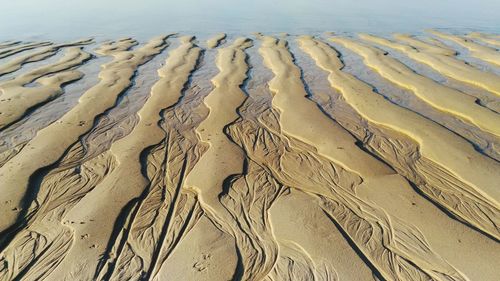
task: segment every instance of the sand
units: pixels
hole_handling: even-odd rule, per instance
[[[3,45],[0,49],[0,59],[2,59],[25,51],[28,50],[34,49],[41,46],[47,46],[52,44],[49,42],[36,42],[34,43],[30,43],[16,44],[18,43],[10,44],[8,43]]]
[[[54,45],[17,57],[1,65],[0,70],[0,76],[17,71],[25,64],[42,61],[56,54],[61,49],[67,47],[80,46],[90,44],[94,41],[91,39],[87,39],[85,40],[81,40],[79,41]]]
[[[500,164],[495,157],[500,151],[500,114],[484,106],[476,94],[481,91],[491,104],[500,100],[500,77],[486,65],[496,63],[498,35],[478,33],[459,35],[431,31],[432,38],[395,33],[392,39],[362,33],[355,37],[324,32],[322,36],[259,33],[243,36],[222,33],[199,37],[177,33],[144,41],[126,37],[105,41],[86,39],[70,42],[37,42],[7,41],[0,44],[0,280],[432,280],[497,280],[499,273],[496,263],[500,258]],[[414,65],[422,65],[451,80],[468,85],[446,83]],[[485,61],[483,67],[465,62],[469,56]],[[471,52],[459,55],[454,44],[458,44]],[[367,76],[378,84],[374,85],[364,80]],[[413,62],[406,65],[401,56]]]
[[[339,39],[342,44],[361,55],[364,59],[365,64],[378,72],[381,76],[394,83],[413,92],[421,99],[437,109],[454,115],[459,118],[472,123],[480,128],[497,136],[500,136],[500,130],[498,126],[500,122],[499,115],[484,107],[476,103],[476,99],[458,91],[442,85],[429,78],[417,74],[403,64],[396,60],[386,56],[380,49],[362,44],[352,40],[343,39]],[[499,82],[497,77],[493,77],[492,83]],[[367,36],[361,37],[366,38]]]
[[[446,76],[452,79],[465,82],[482,88],[495,94],[500,96],[500,80],[498,76],[490,72],[482,71],[473,67],[461,60],[454,58],[456,51],[443,46],[431,44],[403,34],[398,34],[394,35],[395,39],[409,45],[400,44],[386,39],[365,34],[361,34],[359,38],[397,50],[408,56],[416,61],[427,65]]]
[[[212,49],[217,47],[223,42],[227,35],[224,33],[220,33],[218,34],[217,34],[213,37],[208,40],[207,41],[207,48]]]
[[[496,47],[500,47],[500,37],[497,35],[486,34],[477,32],[473,32],[466,35],[466,37],[467,37],[477,41],[489,44]]]
[[[17,212],[6,212],[7,208],[14,209],[19,209],[21,213],[27,209],[23,204],[23,198],[28,190],[29,178],[36,170],[52,164],[64,154],[68,146],[77,141],[80,136],[91,128],[95,117],[114,105],[120,94],[130,85],[134,72],[137,66],[146,62],[165,47],[165,36],[154,40],[136,51],[119,51],[113,54],[115,60],[103,66],[103,70],[100,74],[101,81],[80,97],[78,105],[58,120],[37,133],[36,137],[27,143],[23,150],[7,163],[0,168],[0,181],[4,189],[5,198],[9,203],[2,206],[2,213],[7,215],[0,226],[1,232],[14,225],[18,218]],[[3,92],[2,97],[7,94]],[[22,186],[27,188],[20,188]]]
[[[494,48],[487,46],[479,44],[471,40],[461,36],[454,35],[448,34],[433,30],[430,30],[429,33],[439,38],[453,42],[460,45],[465,48],[469,50],[472,56],[490,63],[496,65],[500,65],[500,53]]]
[[[62,86],[70,82],[75,81],[83,77],[83,73],[73,69],[91,59],[91,55],[83,51],[77,47],[70,47],[63,58],[56,63],[42,67],[16,77],[12,79],[0,84],[2,103],[0,106],[1,117],[0,115],[0,128],[4,128],[20,119],[28,110],[55,98],[63,93]],[[41,85],[38,87],[24,87],[26,85],[34,82]],[[19,69],[27,60],[22,59],[15,68]],[[9,61],[6,73],[14,71]],[[49,53],[55,52],[59,46],[48,49]],[[67,45],[72,46],[88,42],[84,41]],[[35,59],[39,59],[39,54],[35,54]],[[43,51],[44,59],[46,53]]]
[[[351,104],[357,112],[368,120],[407,135],[420,144],[419,153],[433,162],[446,167],[450,172],[435,176],[442,178],[450,177],[449,181],[453,181],[454,177],[462,177],[461,184],[448,184],[444,190],[449,192],[455,196],[473,196],[473,192],[491,201],[488,205],[492,208],[493,220],[498,219],[495,214],[498,207],[498,189],[496,188],[498,163],[486,157],[477,154],[472,146],[468,145],[467,142],[446,130],[442,130],[438,125],[412,112],[396,106],[374,93],[372,88],[353,77],[339,71],[342,67],[335,51],[327,46],[314,41],[308,43],[320,45],[316,50],[316,61],[322,68],[330,72],[329,80],[331,84],[338,88],[347,102]],[[440,172],[425,171],[424,178],[433,178],[430,174],[435,173],[440,174]],[[474,211],[466,208],[465,213],[472,215],[481,217],[482,213],[473,215]],[[499,236],[494,222],[491,226],[494,235]],[[346,42],[344,38],[334,38],[334,42]],[[326,56],[322,61],[318,59],[319,55]],[[443,145],[431,145],[430,143],[436,144],[443,141]],[[470,199],[464,198],[460,202],[464,203]],[[477,189],[473,188],[480,185],[485,187]],[[470,187],[470,191],[461,190]],[[489,219],[483,223],[490,224]],[[466,162],[474,163],[473,167]],[[471,170],[477,168],[477,173]],[[454,176],[453,170],[457,171]],[[485,165],[480,167],[475,165]],[[436,193],[441,195],[441,191]]]

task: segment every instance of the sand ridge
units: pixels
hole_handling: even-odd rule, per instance
[[[488,44],[498,47],[500,47],[500,37],[497,35],[486,34],[478,32],[472,32],[468,34],[467,33],[466,37],[469,38],[487,43]]]
[[[384,260],[388,257],[380,254],[386,248],[391,259],[397,260],[398,266],[406,267],[405,262],[400,260],[403,256],[417,266],[409,266],[414,270],[415,278],[428,274],[432,271],[438,271],[447,272],[449,278],[456,280],[466,280],[462,275],[436,254],[426,245],[425,238],[419,237],[424,252],[404,251],[408,247],[394,244],[389,237],[386,243],[379,244],[366,241],[356,233],[349,229],[352,217],[338,214],[344,212],[336,210],[331,205],[344,205],[342,209],[347,209],[346,213],[354,212],[356,218],[361,220],[357,223],[370,225],[374,233],[383,237],[388,234],[384,231],[385,227],[390,228],[397,237],[399,232],[412,227],[404,224],[396,218],[385,218],[383,211],[376,206],[364,201],[341,189],[337,189],[328,193],[318,194],[325,203],[324,210],[342,226],[360,250],[372,263],[387,280],[407,279],[404,275],[394,268],[384,266]],[[273,104],[278,95],[303,91],[304,87],[300,85],[300,75],[297,68],[293,64],[292,55],[287,51],[287,42],[270,37],[263,37],[264,43],[260,50],[264,58],[264,63],[275,73],[275,77],[270,82],[270,88],[274,93]],[[404,179],[387,173],[359,173],[363,179],[363,185],[368,187],[380,184],[389,185],[399,185],[404,184]],[[376,216],[383,227],[379,228],[373,224],[371,216]],[[282,103],[277,103],[282,115],[288,109],[280,104]],[[313,126],[327,125],[321,129],[325,130],[329,127],[326,123],[315,122]],[[402,245],[413,244],[417,241],[408,241],[398,240]],[[285,85],[296,85],[296,88],[287,91]],[[284,119],[280,118],[282,129],[286,132]],[[427,259],[434,259],[435,265],[427,264]],[[369,217],[363,210],[371,210]],[[416,236],[420,236],[419,232],[414,232]],[[299,96],[305,100],[306,95]],[[333,157],[327,154],[327,158]],[[437,274],[435,278],[440,279]],[[318,153],[322,154],[319,148]],[[299,101],[294,101],[299,105]]]
[[[337,41],[362,56],[366,65],[377,71],[381,76],[398,85],[414,92],[418,97],[437,109],[454,115],[467,121],[472,123],[481,129],[500,137],[500,115],[476,103],[476,99],[463,93],[448,87],[442,85],[429,78],[417,74],[402,63],[397,60],[387,56],[382,50],[345,38],[336,38]]]
[[[126,51],[140,44],[137,40],[130,38],[124,38],[119,40],[106,42],[102,44],[97,48],[95,50],[96,53],[107,56],[119,53],[120,52]]]
[[[60,49],[67,47],[78,46],[85,45],[93,43],[93,39],[87,39],[68,43],[64,43],[51,46],[45,48],[41,50],[37,51],[24,55],[14,58],[5,63],[0,66],[0,76],[17,71],[25,64],[34,62],[41,61],[56,54]]]
[[[395,39],[405,43],[410,46],[419,51],[423,52],[452,57],[458,54],[457,51],[447,46],[440,41],[434,38],[430,37],[426,37],[425,40],[418,39],[414,36],[408,34],[397,33],[393,34],[394,39]],[[364,33],[357,35],[364,39],[369,39],[382,38],[380,37],[370,36]],[[393,48],[397,46],[396,44],[392,44]],[[368,37],[364,38],[360,35],[366,36]],[[388,43],[385,40],[384,43]]]
[[[264,36],[262,46],[258,51],[263,55],[265,64],[275,72],[276,76],[269,84],[270,89],[274,92],[273,105],[280,109],[281,126],[284,132],[316,147],[319,153],[340,164],[350,170],[362,175],[381,175],[394,173],[390,168],[372,158],[355,147],[355,140],[337,124],[333,122],[318,109],[314,103],[306,98],[307,93],[299,79],[300,75],[299,70],[288,63],[280,61],[280,57],[288,57],[290,62],[292,61],[291,55],[286,49],[286,41]]]
[[[229,136],[226,128],[241,118],[238,110],[243,104],[247,98],[241,87],[246,79],[249,67],[246,60],[247,56],[245,50],[253,46],[252,40],[243,37],[235,39],[233,43],[226,47],[219,49],[216,63],[219,73],[211,80],[215,88],[204,98],[203,103],[209,110],[209,116],[195,129],[201,141],[209,145],[207,150],[186,178],[185,187],[194,190],[199,196],[200,203],[210,219],[214,221],[220,228],[234,237],[240,258],[240,267],[236,269],[235,278],[243,280],[262,280],[269,274],[277,259],[276,243],[264,214],[273,202],[280,190],[276,182],[267,176],[266,173],[250,164],[243,150]],[[269,201],[258,198],[258,194],[270,192]],[[249,218],[245,221],[240,221],[236,218],[244,212]],[[249,192],[255,193],[247,199],[254,201],[250,206],[245,196]]]
[[[498,165],[495,161],[477,154],[469,143],[430,121],[393,104],[374,92],[370,86],[342,71],[342,63],[338,57],[338,53],[329,46],[319,41],[310,39],[302,39],[302,46],[310,46],[311,50],[309,52],[319,66],[330,73],[329,79],[332,87],[337,88],[346,100],[361,116],[374,123],[397,131],[407,135],[419,143],[422,156],[447,169],[457,178],[463,181],[466,186],[446,186],[447,189],[451,187],[456,188],[452,193],[459,192],[453,196],[464,197],[462,202],[476,201],[493,211],[492,216],[485,220],[478,218],[474,211],[454,207],[455,203],[441,202],[449,209],[460,217],[465,217],[471,224],[475,225],[498,238],[499,233],[495,223],[491,224],[490,220],[497,220],[498,204],[498,196],[495,186],[497,175],[496,171]],[[444,143],[437,148],[429,143],[440,143]],[[333,41],[341,43],[343,39],[332,38]],[[465,187],[471,190],[460,190]],[[441,199],[431,196],[440,202]],[[469,163],[475,163],[471,167]]]
[[[0,49],[2,49],[16,45],[20,44],[22,42],[20,41],[3,41],[5,42],[0,42]]]
[[[141,173],[141,155],[147,148],[160,142],[164,136],[164,131],[157,125],[160,121],[161,111],[175,104],[181,96],[182,89],[187,80],[189,75],[194,69],[200,53],[200,49],[194,45],[192,37],[187,36],[181,39],[182,43],[176,50],[172,51],[163,68],[158,71],[160,79],[153,87],[149,98],[138,113],[140,119],[130,134],[111,145],[110,151],[117,164],[111,173],[85,197],[64,218],[70,221],[92,221],[94,223],[73,227],[77,236],[88,235],[88,239],[76,241],[68,255],[78,257],[87,267],[95,270],[95,277],[106,279],[121,273],[112,271],[116,265],[120,266],[122,260],[119,252],[114,257],[107,261],[99,263],[99,257],[106,255],[107,247],[98,244],[102,241],[109,241],[114,230],[112,224],[106,224],[105,221],[111,219],[116,222],[120,216],[120,212],[128,204],[141,195],[148,186],[148,182]],[[78,208],[79,205],[83,206],[89,203],[96,205],[93,209]],[[59,276],[64,279],[64,271],[57,271],[51,276]],[[151,265],[143,265],[147,268],[154,265],[154,260]],[[154,257],[144,258],[146,262]],[[134,247],[133,240],[128,243]],[[92,245],[100,245],[93,249]],[[135,249],[135,253],[141,249]]]
[[[434,280],[439,281],[496,280],[498,274],[494,262],[500,258],[500,210],[498,202],[498,161],[493,160],[497,136],[463,122],[448,110],[436,110],[412,93],[397,87],[391,80],[403,81],[420,90],[429,88],[438,95],[444,89],[461,88],[453,98],[471,107],[461,96],[480,96],[495,104],[497,96],[484,95],[477,89],[439,79],[447,88],[426,78],[440,75],[417,63],[400,64],[393,56],[407,62],[406,58],[381,51],[358,41],[334,35],[330,44],[313,36],[255,33],[254,37],[232,36],[209,49],[210,33],[200,37],[172,35],[157,37],[143,43],[129,37],[104,41],[88,47],[65,45],[86,40],[47,46],[12,58],[24,71],[15,72],[2,82],[16,81],[27,90],[57,85],[75,73],[84,77],[65,88],[66,94],[39,105],[0,132],[0,194],[0,210],[4,215],[0,220],[0,280],[305,280],[326,281],[349,280]],[[381,42],[409,52],[425,54],[443,68],[442,60],[460,62],[454,49],[435,39],[421,40],[409,37]],[[377,55],[375,67],[393,75],[384,80],[344,44],[356,44]],[[90,56],[89,48],[96,58],[66,69],[63,63],[75,50]],[[48,51],[52,48],[65,51],[52,60]],[[19,41],[2,42],[7,49],[23,44]],[[23,65],[39,58],[35,67]],[[474,142],[475,147],[459,134]]]
[[[1,191],[5,194],[5,198],[13,205],[3,205],[1,209],[8,219],[2,220],[1,232],[15,224],[19,212],[12,209],[23,210],[22,202],[23,198],[28,191],[29,179],[34,172],[53,163],[62,156],[68,146],[77,141],[78,137],[90,129],[95,117],[114,105],[118,97],[128,86],[136,68],[149,60],[155,55],[161,52],[166,46],[166,35],[152,40],[146,45],[135,51],[125,51],[114,54],[115,60],[103,66],[103,69],[99,76],[101,81],[81,96],[77,105],[56,122],[38,132],[35,138],[30,141],[20,153],[0,168],[0,181]]]
[[[241,174],[243,170],[243,152],[229,140],[223,131],[224,127],[238,118],[237,109],[245,99],[245,95],[239,87],[243,82],[246,77],[247,68],[245,60],[245,54],[243,50],[251,46],[251,41],[245,38],[239,38],[228,48],[221,49],[216,63],[220,71],[219,74],[212,79],[215,89],[204,99],[204,103],[210,111],[209,115],[196,129],[202,141],[211,144],[209,148],[186,179],[185,185],[196,189],[200,194],[201,200],[206,201],[209,207],[218,205],[217,197],[221,190],[223,185],[223,181],[229,176],[235,174]],[[213,170],[207,167],[210,163],[218,163],[219,166],[213,166]]]
[[[81,79],[84,74],[72,69],[79,66],[92,58],[92,55],[84,51],[79,47],[70,47],[60,61],[53,64],[39,68],[16,77],[13,79],[0,83],[1,96],[0,105],[0,129],[4,128],[18,120],[29,110],[41,104],[57,97],[63,93],[62,85]],[[41,86],[30,87],[26,87],[26,85],[35,82]]]
[[[207,41],[207,48],[212,49],[218,47],[225,39],[227,35],[224,33],[220,33],[218,34],[217,34],[213,37],[208,40]]]
[[[22,52],[40,47],[45,46],[51,45],[52,43],[47,41],[45,42],[39,42],[29,43],[6,45],[5,48],[0,49],[0,59],[2,59]]]
[[[495,49],[476,43],[469,39],[454,35],[448,34],[434,30],[428,30],[429,33],[443,39],[447,40],[452,41],[466,48],[471,52],[471,56],[478,58],[482,60],[496,65],[500,65],[500,53]]]
[[[441,73],[451,78],[468,83],[475,86],[480,87],[497,95],[500,95],[500,77],[490,72],[482,71],[471,66],[460,60],[453,58],[455,52],[449,49],[427,43],[408,35],[400,34],[395,34],[394,38],[409,45],[398,44],[392,41],[366,34],[359,34],[361,39],[378,44],[400,51],[412,59],[425,64],[431,67]]]

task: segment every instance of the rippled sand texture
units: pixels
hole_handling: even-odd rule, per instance
[[[429,30],[428,36],[394,34],[392,38],[363,34],[352,36],[295,36],[286,34],[234,36],[223,33],[202,37],[173,34],[142,42],[129,38],[100,42],[88,39],[65,43],[9,41],[0,43],[0,280],[421,280],[498,280],[500,253],[500,116],[494,105],[500,102],[500,79],[495,45],[500,41],[498,35],[475,33],[455,35]]]

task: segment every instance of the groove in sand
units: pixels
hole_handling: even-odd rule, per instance
[[[95,278],[102,278],[97,265],[101,257],[106,255],[106,249],[103,244],[96,248],[89,248],[89,245],[98,245],[102,241],[111,241],[114,224],[107,224],[106,221],[117,222],[122,211],[147,188],[149,182],[142,173],[142,164],[140,160],[141,154],[149,147],[161,142],[165,135],[164,131],[159,126],[162,111],[176,104],[181,96],[182,90],[190,74],[194,70],[201,50],[192,43],[193,37],[187,36],[180,39],[182,43],[179,47],[171,52],[164,67],[159,70],[160,80],[152,87],[150,96],[138,113],[140,119],[130,134],[112,144],[110,151],[118,163],[112,172],[97,186],[78,203],[65,217],[68,221],[93,221],[93,223],[74,227],[76,238],[86,234],[90,238],[86,240],[76,240],[68,255],[71,256],[66,260],[74,260],[70,257],[76,257],[91,271],[96,270]],[[67,273],[63,271],[55,271],[53,276],[62,278]],[[120,256],[118,256],[107,262],[115,263],[120,261]],[[82,207],[91,203],[94,207],[90,209]],[[153,265],[144,264],[146,269]]]
[[[500,47],[500,36],[496,35],[487,34],[476,32],[472,32],[465,36],[468,38],[484,42],[491,45],[498,47]]]
[[[135,40],[131,38],[124,38],[119,40],[106,42],[102,44],[97,48],[95,50],[96,53],[102,55],[106,56],[113,55],[120,52],[126,51],[133,47],[137,46],[140,43]]]
[[[0,42],[0,49],[5,49],[3,48],[11,47],[15,45],[17,45],[21,43],[21,41],[7,41],[3,42]]]
[[[476,103],[476,98],[470,96],[451,88],[445,86],[429,78],[419,75],[402,63],[388,56],[380,49],[363,44],[347,38],[335,38],[334,40],[362,56],[365,64],[378,72],[381,76],[398,85],[414,92],[416,96],[437,109],[463,119],[475,125],[485,131],[500,137],[500,115]]]
[[[2,59],[16,54],[22,52],[44,46],[50,45],[53,43],[47,42],[40,42],[38,43],[28,43],[17,45],[19,44],[15,44],[6,48],[0,49],[0,59]]]
[[[471,56],[496,65],[500,65],[500,53],[496,49],[492,48],[476,43],[469,39],[460,36],[452,35],[433,30],[431,30],[428,32],[440,38],[454,42],[469,50]]]
[[[41,61],[56,54],[61,48],[76,46],[86,45],[94,42],[92,39],[87,39],[69,43],[65,43],[47,47],[41,50],[37,51],[17,57],[1,65],[0,66],[0,76],[17,71],[25,64]]]
[[[424,276],[430,276],[436,280],[467,280],[464,276],[450,265],[429,247],[424,236],[414,227],[403,222],[395,216],[388,217],[383,209],[359,198],[354,190],[356,182],[347,183],[353,190],[348,191],[341,187],[334,186],[328,191],[319,193],[305,189],[306,192],[314,192],[324,202],[323,209],[333,221],[339,224],[356,246],[386,280],[415,280]],[[264,64],[276,74],[269,84],[270,90],[274,93],[272,105],[280,111],[280,126],[284,133],[291,135],[313,146],[317,153],[360,176],[363,182],[357,188],[371,189],[378,185],[391,186],[403,185],[410,188],[407,182],[384,164],[354,145],[345,146],[345,152],[354,157],[361,157],[365,161],[359,162],[353,161],[340,155],[342,162],[335,158],[340,156],[321,149],[324,144],[314,137],[310,130],[321,131],[323,135],[333,134],[328,142],[332,147],[340,148],[336,142],[340,139],[346,144],[354,140],[349,133],[332,120],[327,118],[314,103],[306,97],[306,92],[302,82],[299,68],[295,66],[293,58],[288,49],[286,41],[265,36],[261,47],[259,51],[264,59]],[[353,225],[371,228],[372,239],[367,240],[353,229]],[[400,267],[412,272],[411,276],[407,276],[399,271]],[[416,244],[420,244],[422,251],[408,250]],[[298,112],[299,119],[291,119],[292,111]],[[413,237],[401,237],[402,233],[412,233]],[[392,260],[394,264],[388,266],[386,259]],[[435,261],[432,265],[427,262],[431,259]],[[369,167],[379,167],[376,169],[369,169]],[[336,171],[341,175],[345,172]],[[386,229],[390,229],[390,236]],[[310,115],[316,119],[308,118]],[[336,132],[332,134],[334,127]]]
[[[492,73],[480,70],[454,57],[455,52],[445,48],[429,44],[408,35],[400,34],[393,35],[397,40],[404,42],[409,45],[399,44],[395,42],[382,38],[366,34],[359,34],[360,38],[378,44],[400,51],[412,59],[427,65],[439,72],[453,79],[471,84],[475,86],[480,87],[497,95],[500,96],[500,77]]]
[[[261,280],[267,276],[272,269],[277,259],[277,243],[270,229],[268,218],[268,210],[281,191],[280,187],[272,177],[261,168],[249,162],[243,149],[231,140],[227,131],[228,127],[241,118],[238,110],[243,104],[247,98],[241,87],[247,77],[248,66],[246,60],[247,56],[244,50],[252,46],[252,41],[246,38],[238,38],[229,46],[219,50],[216,62],[219,72],[211,81],[215,87],[203,101],[210,111],[208,116],[196,129],[201,141],[209,145],[208,150],[204,153],[186,178],[185,187],[198,193],[200,203],[209,218],[217,224],[225,232],[234,237],[238,255],[238,265],[234,273],[233,280]],[[238,218],[243,215],[247,218],[243,221]]]
[[[394,174],[392,169],[360,150],[355,144],[356,140],[351,135],[321,112],[315,103],[307,98],[307,93],[300,80],[300,72],[291,62],[292,58],[286,47],[286,41],[275,39],[271,37],[264,37],[259,51],[264,58],[264,62],[275,74],[275,78],[269,82],[269,86],[274,95],[272,104],[281,111],[280,118],[280,123],[284,132],[315,147],[321,155],[351,171],[363,176],[376,176]]]
[[[84,51],[79,47],[71,47],[59,61],[53,64],[39,68],[16,77],[0,84],[0,89],[2,93],[0,96],[0,130],[17,121],[23,117],[27,111],[59,96],[63,93],[62,85],[81,79],[84,73],[71,69],[81,65],[92,58],[90,54]],[[34,87],[27,87],[26,85],[34,82],[38,84]]]
[[[344,66],[335,50],[327,44],[309,37],[304,37],[299,40],[302,49],[314,59],[317,65],[329,73],[329,80],[332,87],[340,91],[345,100],[364,118],[373,123],[402,133],[413,139],[420,145],[419,153],[440,167],[439,170],[445,170],[467,186],[453,186],[457,189],[453,196],[459,196],[459,201],[455,203],[444,200],[431,194],[429,195],[443,206],[464,220],[495,237],[500,238],[499,223],[499,212],[498,203],[500,192],[497,187],[500,177],[497,172],[500,167],[497,162],[478,153],[474,149],[468,142],[435,123],[412,112],[391,103],[375,92],[370,86],[341,70]],[[489,212],[482,210],[479,217],[488,214],[484,220],[478,220],[474,212],[470,213],[467,208],[463,209],[461,203],[473,202],[478,204]]]
[[[99,77],[99,83],[84,93],[79,99],[79,103],[57,121],[39,131],[35,137],[25,145],[19,153],[0,168],[0,191],[9,204],[5,204],[0,207],[0,213],[4,214],[5,218],[0,226],[0,233],[16,223],[18,216],[24,212],[26,207],[23,199],[27,193],[34,192],[30,190],[30,178],[37,170],[50,165],[57,161],[71,144],[75,143],[81,135],[90,130],[96,117],[108,109],[114,106],[118,97],[129,87],[134,74],[138,66],[144,64],[166,47],[166,37],[164,36],[152,40],[144,46],[134,51],[125,51],[114,54],[114,60],[104,65]],[[14,210],[21,210],[21,212],[13,211]]]
[[[207,47],[210,49],[216,48],[217,47],[225,40],[226,36],[226,34],[224,33],[220,33],[216,35],[208,40],[207,41]]]
[[[213,210],[214,215],[225,212],[220,203],[218,197],[223,190],[224,182],[231,175],[242,174],[245,156],[243,151],[226,136],[224,128],[239,117],[237,109],[246,100],[246,95],[240,88],[246,78],[248,67],[245,61],[246,55],[244,50],[252,46],[252,42],[245,38],[238,38],[231,46],[219,50],[219,54],[216,63],[220,72],[211,80],[215,88],[203,101],[210,111],[208,116],[196,129],[202,142],[210,145],[199,161],[186,178],[185,186],[196,191],[199,195],[202,205]]]
[[[278,39],[257,34],[259,48],[252,48],[253,41],[244,37],[204,53],[193,36],[180,37],[179,47],[164,56],[153,57],[168,45],[164,36],[143,46],[131,37],[105,42],[93,50],[98,56],[113,56],[114,60],[104,65],[97,85],[81,81],[75,84],[86,89],[79,102],[66,95],[31,112],[0,134],[0,144],[21,143],[6,153],[0,168],[1,219],[0,250],[0,280],[305,280],[326,281],[349,280],[422,280],[445,281],[496,280],[495,262],[500,254],[500,216],[496,186],[498,163],[483,155],[458,135],[421,115],[427,110],[445,123],[453,118],[418,101],[414,112],[398,105],[414,102],[413,94],[399,96],[401,90],[373,74],[355,56],[346,58],[346,70],[334,47],[306,35],[289,44],[282,33]],[[52,73],[49,68],[59,63],[42,61],[48,68],[26,71],[26,88],[43,88],[42,82],[77,70],[95,73],[101,59]],[[436,41],[409,39],[417,52],[455,59],[455,51]],[[74,108],[29,140],[23,133],[41,118],[54,118],[55,111],[69,99]],[[472,127],[475,141],[495,150],[495,137]],[[387,99],[348,71],[356,71],[368,71],[360,75],[376,82]],[[0,50],[16,47],[22,42],[0,42]],[[43,57],[43,51],[60,45],[53,45],[29,52]],[[445,125],[463,132],[460,121]],[[22,58],[29,62],[30,54],[12,57],[22,64]],[[387,64],[382,55],[379,63]]]

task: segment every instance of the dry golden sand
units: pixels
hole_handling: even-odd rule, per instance
[[[500,114],[486,107],[466,89],[477,89],[492,102],[500,100],[500,78],[493,70],[500,54],[493,46],[500,41],[498,35],[475,33],[457,36],[430,30],[431,37],[424,39],[396,33],[391,40],[367,34],[349,37],[327,33],[324,37],[256,34],[246,37],[234,37],[221,33],[201,41],[192,36],[167,35],[140,42],[131,37],[97,43],[89,39],[59,44],[48,42],[0,41],[0,280],[457,280],[498,280],[500,253]],[[459,89],[444,83],[381,50],[384,46],[448,78],[469,85]],[[75,96],[69,94],[75,85],[86,85],[90,67],[99,67],[98,60],[104,58],[97,80]],[[470,56],[484,61],[485,68],[465,63],[449,41],[466,48]],[[377,88],[360,77],[369,77],[384,87]],[[45,109],[60,105],[60,114]],[[155,77],[144,77],[146,70],[158,73]],[[37,131],[29,138],[29,130]]]

